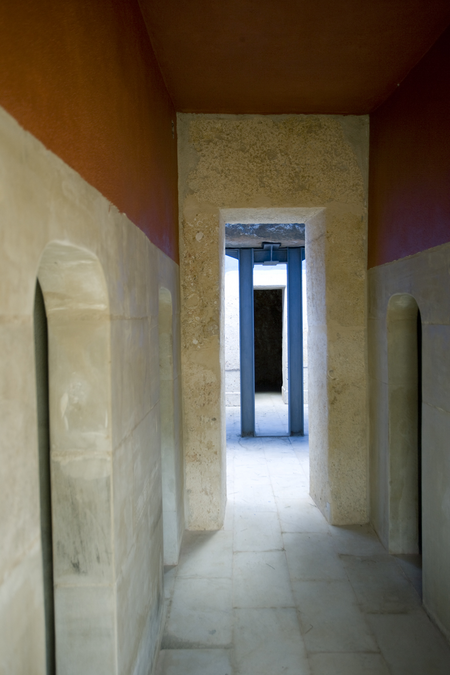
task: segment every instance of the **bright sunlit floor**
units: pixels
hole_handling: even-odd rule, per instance
[[[239,438],[239,408],[230,408],[228,430],[228,505],[224,529],[218,532],[186,532],[179,566],[166,572],[167,617],[157,675],[448,675],[450,671],[450,647],[421,607],[419,574],[412,560],[400,560],[387,554],[369,526],[330,527],[308,495],[308,438]]]
[[[289,420],[288,419],[288,405],[283,402],[281,393],[269,392],[255,393],[255,436],[286,436],[288,433]],[[234,409],[229,408],[228,411],[228,428],[230,428],[230,422],[237,435],[240,427],[235,424],[239,424],[240,408]],[[308,405],[304,406],[304,428],[305,434],[308,434]]]

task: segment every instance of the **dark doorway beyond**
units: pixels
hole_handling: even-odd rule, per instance
[[[281,392],[282,380],[282,289],[277,289],[254,290],[254,329],[255,361],[255,392]]]

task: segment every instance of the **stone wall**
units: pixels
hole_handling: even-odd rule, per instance
[[[188,521],[191,529],[214,529],[222,526],[225,502],[225,467],[223,357],[223,282],[224,228],[230,210],[273,211],[271,221],[265,216],[259,222],[304,222],[306,226],[306,254],[308,267],[309,379],[309,403],[311,466],[311,495],[332,523],[356,523],[368,521],[368,454],[366,392],[366,260],[368,117],[302,116],[204,115],[178,114],[182,327],[182,364],[184,403],[184,427]],[[287,220],[276,211],[285,209],[303,210],[303,219]],[[244,223],[240,215],[234,222]]]
[[[408,398],[422,399],[421,411],[422,417],[422,525],[423,597],[424,605],[446,635],[450,637],[450,536],[450,453],[448,448],[450,431],[450,377],[448,351],[450,336],[450,305],[448,289],[448,274],[450,263],[450,244],[445,244],[416,255],[371,269],[369,273],[369,323],[371,515],[373,523],[385,547],[399,553],[399,526],[408,531],[408,521],[414,520],[419,503],[400,504],[408,489],[408,473],[415,480],[414,466],[417,462],[418,448],[410,448],[409,456],[405,456],[405,443],[410,446],[411,426],[417,427],[417,414],[406,416]],[[393,303],[404,306],[404,323],[410,322],[409,316],[414,306],[419,309],[422,323],[422,387],[419,395],[413,389],[418,383],[414,359],[410,359],[409,371],[398,376],[398,363],[389,362],[389,352],[400,354],[399,346],[391,342],[398,340],[398,332],[391,329],[389,345],[387,319]],[[403,363],[408,363],[407,345],[402,345]],[[399,467],[398,455],[402,460]]]
[[[239,407],[240,405],[240,328],[239,305],[239,280],[238,261],[227,256],[225,260],[226,261],[224,285],[224,349],[225,371],[225,405]]]
[[[0,672],[46,674],[43,572],[41,540],[36,381],[33,318],[36,278],[42,287],[48,324],[51,482],[57,671],[69,675],[77,673],[148,674],[157,650],[163,610],[163,529],[160,430],[158,296],[161,285],[171,293],[173,320],[172,358],[174,375],[175,425],[180,418],[179,375],[178,266],[149,242],[143,233],[93,188],[0,109],[0,264],[2,279],[0,290],[0,398],[1,402],[0,475]],[[183,466],[178,423],[175,465]],[[182,509],[184,495],[178,479],[176,506]]]

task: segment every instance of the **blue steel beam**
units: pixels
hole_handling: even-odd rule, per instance
[[[304,248],[288,248],[287,283],[288,309],[288,391],[289,413],[289,433],[293,436],[304,436],[303,385],[303,332],[302,309],[302,261],[304,257]]]
[[[254,436],[255,432],[255,383],[254,360],[254,311],[253,288],[253,249],[239,249],[239,288],[240,310],[240,352],[241,404],[241,436]]]

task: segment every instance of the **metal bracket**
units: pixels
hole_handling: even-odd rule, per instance
[[[263,250],[268,251],[270,251],[270,258],[267,260],[263,260],[263,265],[273,266],[277,265],[280,261],[273,258],[273,254],[274,250],[276,250],[280,249],[281,245],[281,243],[275,243],[263,242],[262,246]]]

